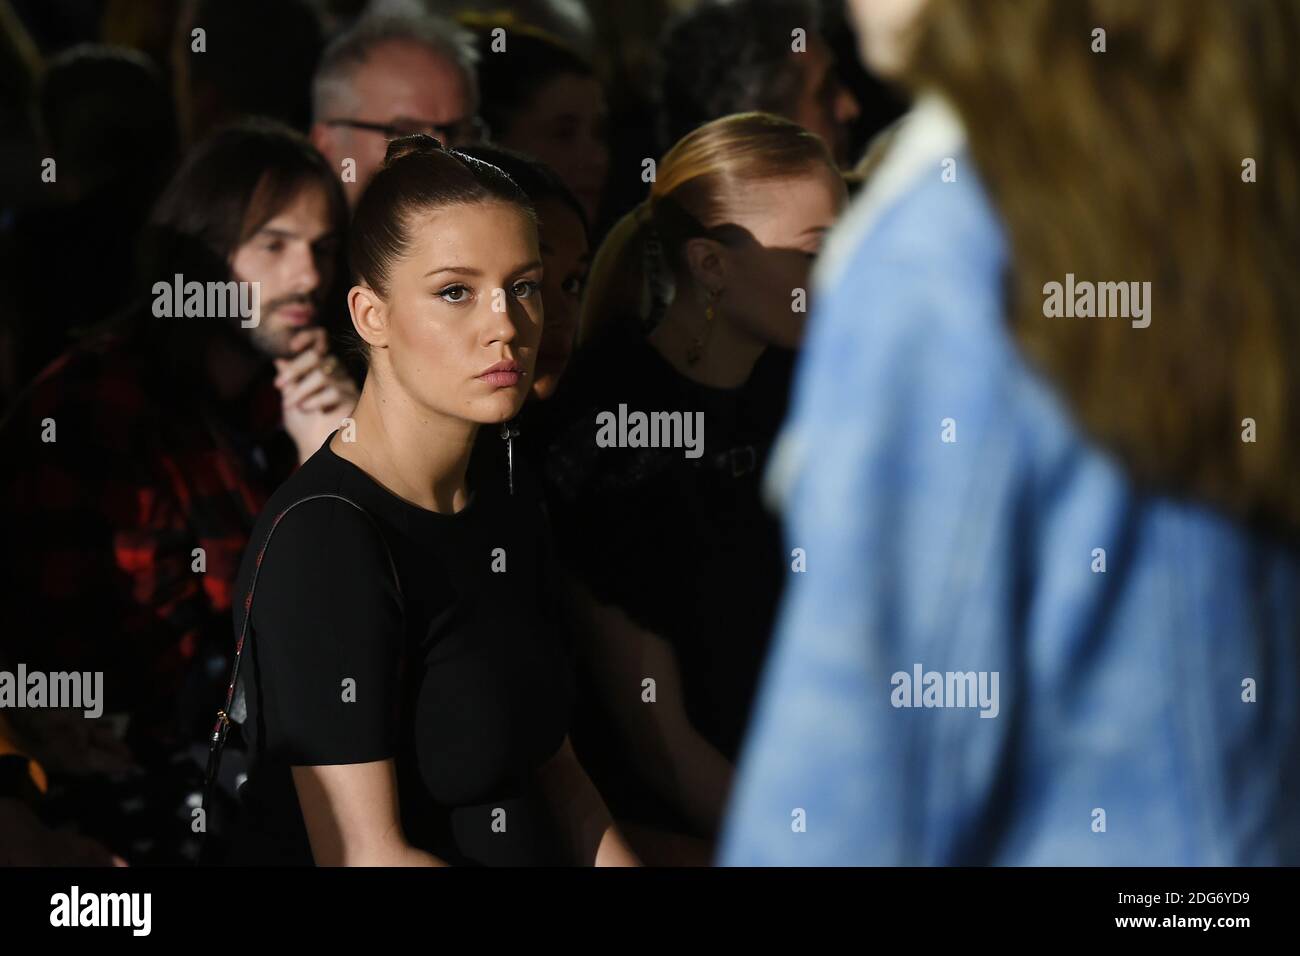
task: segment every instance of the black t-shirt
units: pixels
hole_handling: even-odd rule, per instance
[[[571,650],[553,623],[550,547],[541,499],[516,454],[514,495],[507,492],[504,443],[483,438],[470,465],[470,502],[456,514],[437,514],[399,499],[325,444],[276,492],[259,521],[239,574],[236,595],[245,595],[266,534],[281,514],[258,571],[242,670],[248,710],[243,732],[253,756],[231,863],[312,863],[312,858],[290,767],[396,760],[402,827],[409,842],[454,864],[522,865],[562,863],[553,820],[535,782],[535,770],[559,749],[568,730],[573,694]],[[331,496],[288,506],[311,495],[341,495],[365,510]]]
[[[783,404],[788,358],[774,354],[742,389],[704,387],[680,375],[629,323],[616,325],[580,355],[554,402],[545,475],[559,555],[600,601],[621,607],[633,620],[670,643],[679,662],[687,710],[695,727],[727,757],[734,759],[741,743],[787,569],[778,520],[761,501],[761,476]],[[690,459],[680,447],[598,447],[598,414],[616,414],[623,403],[629,412],[703,413],[703,454]],[[579,755],[612,801],[621,776],[604,772],[600,764],[619,759],[617,742],[592,743],[607,734],[600,720],[583,714],[575,736],[587,745]]]

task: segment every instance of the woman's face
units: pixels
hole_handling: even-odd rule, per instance
[[[543,320],[541,289],[543,274],[536,228],[524,211],[506,202],[489,202],[447,207],[423,214],[412,224],[408,254],[392,266],[387,298],[379,309],[384,319],[379,337],[366,336],[372,345],[386,345],[386,362],[394,380],[418,407],[431,413],[481,424],[499,423],[511,419],[520,410],[531,384]]]
[[[540,249],[545,271],[542,290],[546,318],[539,349],[532,389],[533,397],[544,401],[553,395],[567,365],[575,344],[581,298],[590,267],[590,252],[584,227],[576,212],[560,200],[544,200],[535,204],[540,221]]]
[[[603,90],[596,79],[575,74],[563,74],[552,79],[540,88],[527,108],[514,117],[508,130],[494,131],[494,137],[500,145],[531,155],[553,168],[582,204],[589,222],[595,221],[609,166],[609,150],[606,138],[607,113]]]
[[[858,36],[858,46],[865,65],[877,75],[886,79],[897,77],[905,68],[910,52],[911,31],[929,0],[849,0],[848,8]]]
[[[732,211],[731,222],[746,234],[722,247],[725,264],[721,284],[722,293],[715,307],[723,318],[743,332],[766,345],[795,349],[802,339],[809,306],[808,291],[812,263],[820,251],[826,233],[838,217],[848,199],[842,177],[828,169],[819,168],[797,177],[747,185],[742,203]]]

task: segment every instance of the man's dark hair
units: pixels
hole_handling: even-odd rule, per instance
[[[304,131],[310,123],[310,82],[322,49],[321,27],[313,8],[303,0],[201,0],[191,26],[205,31],[203,52],[192,52],[189,36],[182,55],[188,56],[191,108],[199,137],[227,122],[249,115],[275,119]]]
[[[557,77],[573,75],[586,78],[595,76],[592,66],[556,38],[534,28],[516,24],[507,26],[506,49],[500,52],[492,52],[492,30],[496,23],[487,19],[478,29],[479,46],[478,79],[481,98],[480,113],[494,137],[506,136],[518,117],[531,106],[539,90]]]
[[[148,58],[134,50],[86,43],[64,51],[50,61],[42,76],[39,92],[39,109],[42,131],[62,174],[66,173],[88,188],[104,185],[146,192],[145,209],[158,184],[170,174],[178,151],[178,131],[170,90],[161,72]]]
[[[160,197],[149,220],[141,261],[144,281],[149,285],[179,272],[198,281],[224,281],[230,277],[228,263],[235,250],[279,212],[306,184],[320,186],[330,203],[330,217],[341,237],[346,231],[347,213],[341,185],[328,163],[302,135],[275,120],[245,120],[221,130],[193,148]]]
[[[156,203],[140,244],[138,277],[146,295],[156,282],[172,282],[174,275],[181,274],[185,282],[226,282],[232,279],[229,261],[236,250],[273,218],[306,187],[316,186],[325,191],[333,230],[342,240],[347,228],[347,207],[340,183],[327,162],[301,133],[272,120],[244,120],[217,132],[193,148]],[[148,307],[133,312],[126,320],[150,331],[149,341],[175,377],[184,378],[201,359],[200,341],[214,332],[231,331],[222,324],[154,318]],[[322,323],[328,330],[339,323],[328,307],[340,297],[326,294]],[[336,282],[344,278],[340,253],[334,272]]]
[[[809,37],[822,31],[821,9],[817,0],[704,0],[669,23],[660,41],[658,98],[661,145],[665,150],[693,129],[709,121],[737,112],[760,111],[785,115],[792,106],[802,83],[801,64],[792,53],[793,31],[800,27]]]

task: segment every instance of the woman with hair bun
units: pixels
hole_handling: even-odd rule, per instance
[[[545,402],[555,395],[576,345],[580,305],[590,267],[590,226],[579,200],[565,185],[553,169],[535,158],[497,145],[477,144],[462,150],[465,154],[489,163],[504,171],[528,197],[538,218],[539,246],[544,267],[542,293],[546,316],[529,397],[535,401],[530,407],[536,408],[536,402]],[[530,431],[526,428],[522,437],[528,439]]]
[[[261,518],[240,573],[242,677],[253,763],[243,794],[246,812],[232,862],[398,865],[636,864],[567,741],[572,692],[569,651],[552,624],[548,531],[534,486],[508,440],[475,446],[480,427],[498,429],[517,415],[529,391],[542,327],[540,259],[534,210],[515,184],[500,170],[419,135],[396,139],[356,209],[348,248],[356,282],[348,296],[349,313],[369,367],[356,411],[275,495]]]

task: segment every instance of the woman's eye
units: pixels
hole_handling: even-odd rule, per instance
[[[436,294],[449,303],[458,303],[466,301],[468,294],[468,289],[462,285],[455,285],[443,289]]]
[[[539,287],[539,283],[532,281],[521,281],[514,284],[512,288],[512,293],[518,298],[528,298],[537,291]]]
[[[280,241],[273,241],[264,245],[264,250],[273,253],[278,253],[284,250],[284,244]]]
[[[585,285],[585,277],[579,276],[570,276],[562,283],[562,288],[565,293],[575,297],[580,297]]]

